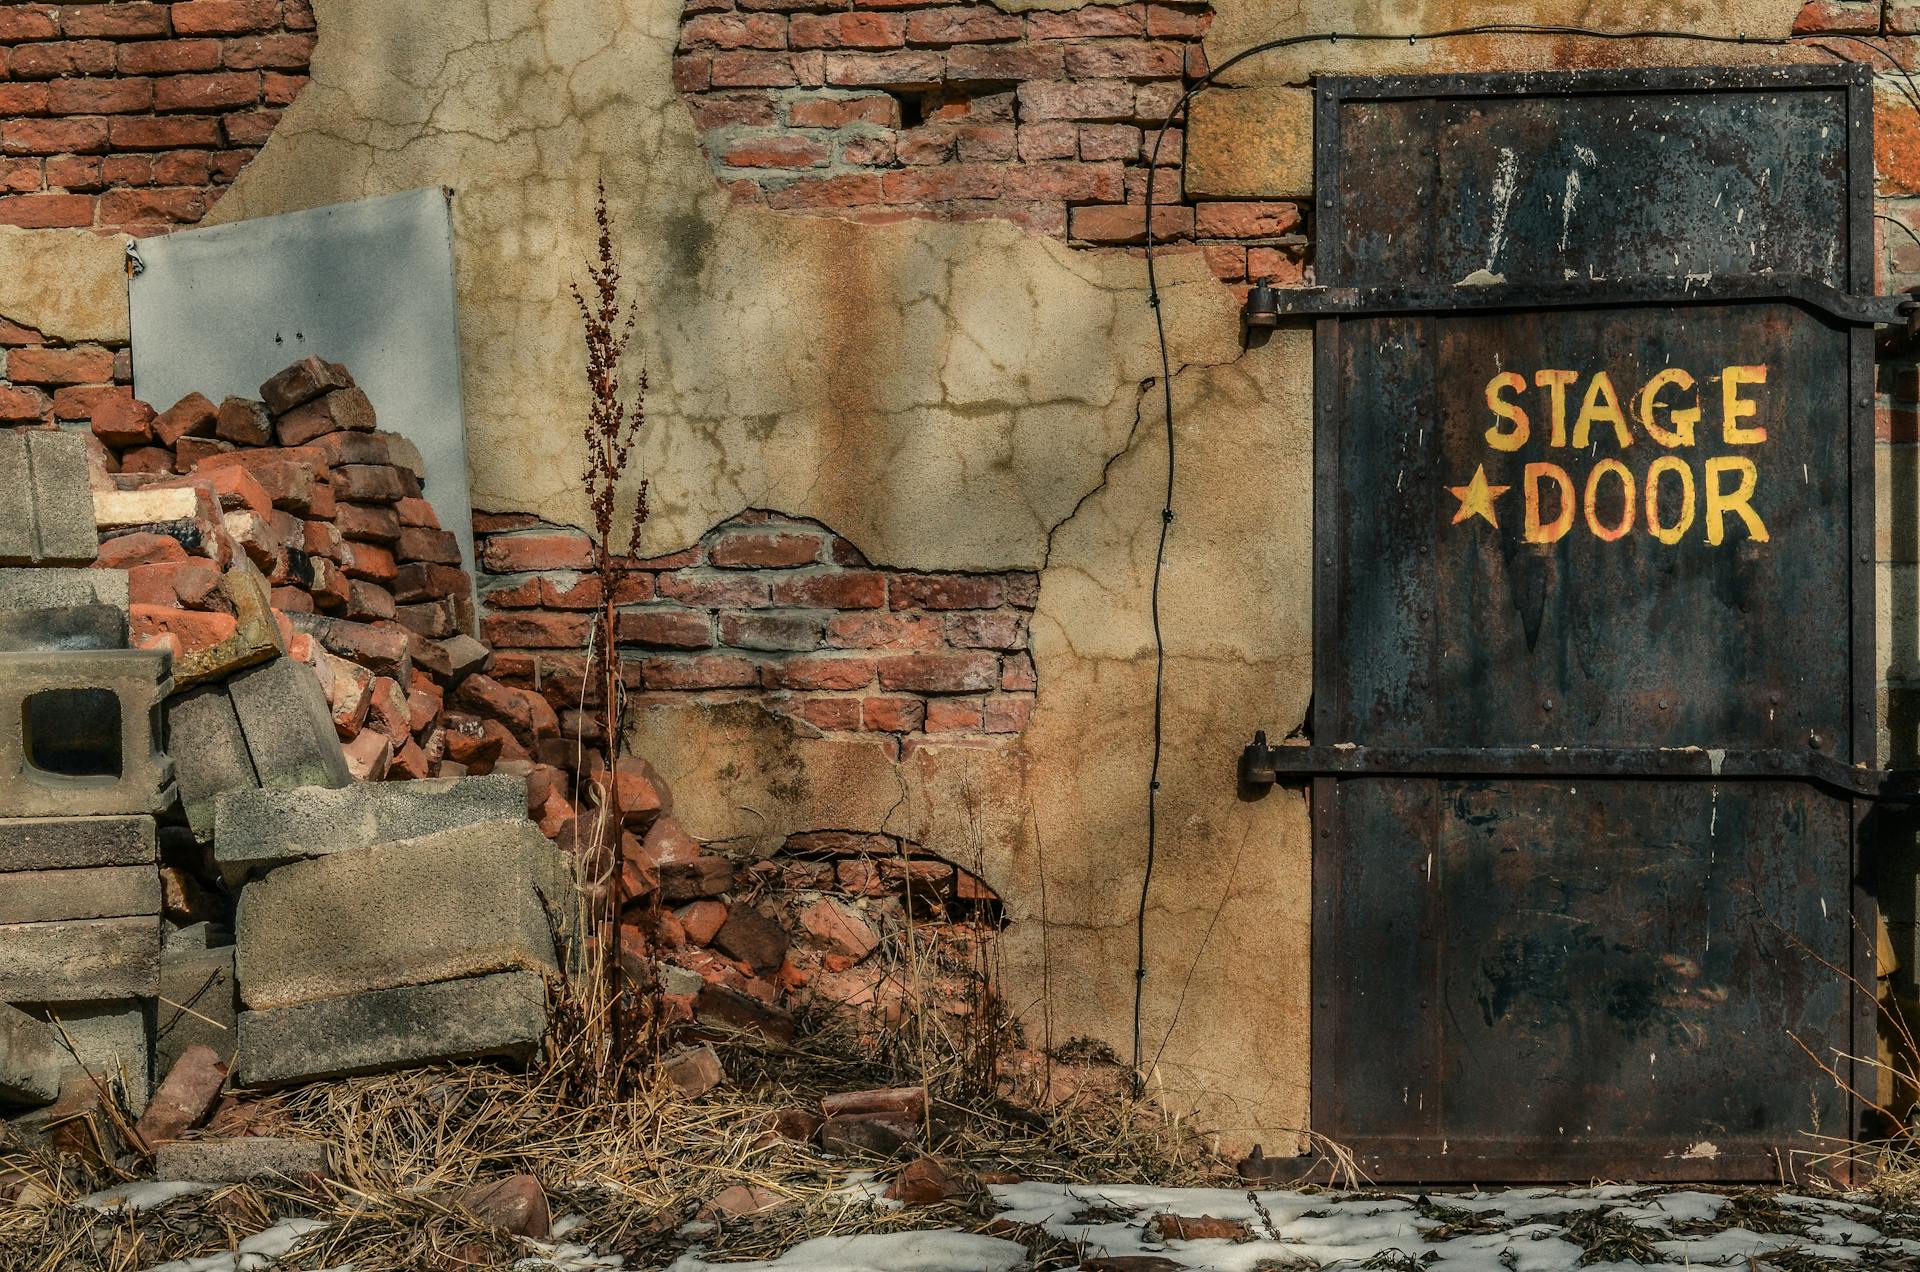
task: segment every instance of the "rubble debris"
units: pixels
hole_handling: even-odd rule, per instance
[[[282,657],[229,678],[226,683],[259,783],[271,787],[344,787],[351,781],[322,688],[309,669],[289,658]]]
[[[955,1181],[945,1164],[933,1156],[921,1156],[903,1168],[886,1190],[885,1197],[909,1205],[933,1205],[945,1200],[956,1191]]]
[[[662,1060],[662,1072],[684,1098],[695,1099],[721,1085],[725,1080],[725,1070],[718,1054],[711,1046],[704,1045],[683,1048],[668,1055]]]
[[[455,1204],[481,1222],[507,1233],[538,1238],[546,1237],[551,1230],[551,1215],[548,1200],[538,1180],[533,1175],[519,1174],[505,1179],[471,1186],[458,1192],[453,1199]]]
[[[135,1128],[141,1139],[150,1146],[177,1139],[185,1132],[201,1123],[214,1108],[228,1075],[228,1067],[211,1047],[196,1045],[188,1048],[174,1064],[153,1095]]]
[[[704,1221],[761,1215],[795,1204],[794,1199],[769,1189],[752,1185],[734,1185],[725,1189],[710,1200],[698,1211],[697,1218]]]
[[[547,983],[541,975],[512,971],[458,980],[374,991],[273,1009],[244,1011],[239,1019],[239,1083],[248,1089],[267,1088],[439,1062],[491,1058],[524,1065],[538,1050],[547,1026]]]
[[[161,952],[159,993],[155,1025],[155,1070],[162,1073],[173,1067],[190,1048],[201,1046],[211,1049],[223,1063],[232,1064],[237,1046],[238,1002],[235,972],[235,951],[228,933],[226,942],[213,945],[208,923],[203,923],[169,934]]]

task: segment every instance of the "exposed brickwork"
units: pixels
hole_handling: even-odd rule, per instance
[[[111,3],[9,3],[0,8],[0,223],[32,228],[83,227],[148,234],[199,222],[258,149],[306,80],[316,27],[308,0],[180,0],[176,3],[117,0]]]
[[[90,343],[75,345],[50,340],[37,330],[0,318],[0,426],[37,423],[90,421],[107,403],[131,401],[131,355],[125,347]]]
[[[895,0],[690,0],[674,72],[717,173],[736,198],[778,210],[883,222],[908,217],[956,220],[999,218],[1085,246],[1137,245],[1146,233],[1145,194],[1156,129],[1205,62],[1200,40],[1212,18],[1206,3],[1140,3],[1010,15],[988,4],[930,5]],[[1181,131],[1173,128],[1158,149],[1154,223],[1156,238],[1200,244],[1216,274],[1230,283],[1265,274],[1287,282],[1301,277],[1305,210],[1294,203],[1183,205],[1180,192]]]
[[[816,523],[755,511],[721,524],[685,553],[632,563],[621,584],[619,631],[627,685],[646,699],[757,700],[821,733],[891,734],[909,748],[928,736],[989,738],[1025,730],[1036,687],[1029,645],[1029,620],[1039,594],[1035,573],[927,573],[873,568],[850,542]],[[577,708],[585,646],[600,599],[598,580],[583,572],[589,561],[586,536],[523,516],[480,514],[475,522],[483,590],[483,636],[498,651],[494,675],[507,683],[548,688],[558,709]]]

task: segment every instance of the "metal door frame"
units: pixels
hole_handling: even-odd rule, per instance
[[[1850,323],[1848,393],[1851,709],[1851,772],[1821,776],[1809,756],[1766,751],[1745,756],[1750,777],[1796,777],[1840,788],[1852,811],[1852,977],[1865,987],[1874,985],[1876,907],[1861,880],[1861,829],[1877,779],[1874,507],[1874,322],[1891,320],[1885,304],[1869,317],[1874,283],[1872,89],[1864,67],[1818,65],[1781,68],[1697,68],[1326,78],[1315,81],[1315,240],[1339,242],[1342,206],[1338,118],[1347,101],[1414,98],[1750,91],[1772,88],[1845,88],[1849,133],[1845,184],[1848,300],[1860,312],[1848,317],[1834,298],[1793,300]],[[1302,297],[1292,312],[1314,314],[1314,658],[1311,760],[1303,754],[1281,758],[1279,769],[1311,777],[1313,868],[1311,1107],[1314,1128],[1339,1136],[1331,1117],[1337,1074],[1329,1036],[1336,1004],[1332,966],[1329,876],[1347,852],[1335,795],[1341,758],[1332,747],[1357,740],[1342,703],[1335,668],[1344,622],[1336,596],[1342,538],[1335,532],[1342,397],[1338,373],[1342,310],[1356,312],[1384,302],[1379,290],[1352,294],[1331,258],[1319,277],[1318,298]],[[1543,1179],[1537,1149],[1474,1154],[1419,1151],[1411,1138],[1387,1174],[1397,1178],[1500,1180]],[[1587,1141],[1589,1151],[1642,1163],[1632,1177],[1743,1179],[1793,1176],[1795,1163],[1726,1156],[1687,1161],[1675,1175],[1648,1169],[1644,1142]],[[1676,752],[1592,751],[1557,764],[1591,773],[1700,780],[1699,766]],[[1530,309],[1545,298],[1527,289],[1469,288],[1416,308]],[[1849,1054],[1872,1057],[1877,1033],[1877,1008],[1870,995],[1854,992]],[[1768,288],[1767,277],[1750,277],[1705,290],[1672,291],[1656,300],[1675,305],[1724,302],[1734,293]],[[1367,764],[1346,750],[1345,767],[1409,775],[1424,767],[1402,754]],[[1481,755],[1508,775],[1551,762],[1489,752]],[[1471,756],[1428,754],[1424,768],[1442,773],[1472,767]],[[1849,1060],[1841,1071],[1856,1091],[1874,1080],[1870,1064]],[[1248,752],[1265,751],[1266,780],[1273,780],[1274,758],[1292,747],[1266,751],[1263,740]],[[1858,1098],[1849,1100],[1851,1134],[1859,1132],[1863,1108]],[[1632,293],[1634,280],[1596,293]],[[1715,779],[1736,781],[1740,774],[1720,772]]]

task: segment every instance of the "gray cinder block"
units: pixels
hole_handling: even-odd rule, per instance
[[[156,823],[150,815],[115,815],[60,818],[0,818],[0,871],[7,872],[157,863]]]
[[[41,609],[0,611],[0,652],[35,651],[79,651],[127,648],[128,642],[128,617],[125,610],[109,605],[97,603]]]
[[[28,428],[0,431],[0,472],[8,475],[0,485],[0,565],[87,565],[98,556],[98,540],[90,487],[85,440],[79,433]]]
[[[11,1006],[0,1004],[0,1104],[40,1105],[50,1103],[58,1097],[63,1073],[69,1058],[50,1025]]]
[[[478,777],[429,779],[391,783],[358,783],[338,788],[312,788],[232,790],[215,799],[215,860],[231,884],[288,862],[417,837],[480,823],[521,819],[526,813],[526,779],[507,773]]]
[[[15,1003],[83,1003],[109,999],[153,998],[158,990],[161,919],[155,916],[0,925],[0,1001]]]
[[[235,925],[241,1003],[252,1009],[282,1007],[320,999],[515,969],[545,974],[556,973],[555,949],[541,893],[551,888],[558,851],[526,820],[465,827],[415,839],[290,863],[245,887]]]
[[[57,1031],[73,1044],[73,1054],[60,1044],[63,1078],[70,1079],[85,1070],[102,1079],[124,1078],[128,1103],[136,1114],[143,1110],[152,1090],[152,1002],[150,994],[142,998],[53,1004],[27,1004],[24,1009],[40,1019],[57,1020]]]
[[[258,780],[235,706],[224,686],[210,685],[173,697],[167,704],[168,750],[175,762],[177,787],[194,837],[203,843],[214,837],[216,800],[223,793],[257,788]]]
[[[326,1143],[265,1137],[244,1137],[220,1140],[174,1140],[158,1145],[154,1173],[158,1180],[212,1183],[233,1183],[279,1177],[294,1181],[308,1175],[328,1176],[331,1169],[331,1152]]]
[[[42,870],[0,874],[0,924],[21,924],[104,918],[157,916],[161,909],[161,888],[158,870],[153,865],[123,865],[92,868]]]
[[[226,683],[258,782],[263,786],[288,787],[311,786],[344,787],[352,781],[322,687],[310,668],[292,659],[280,657],[231,677]]]
[[[232,1063],[237,1045],[237,1000],[233,945],[199,949],[167,947],[161,954],[159,1002],[156,1007],[155,1051],[157,1072],[166,1073],[188,1048],[197,1044],[211,1047],[225,1063]]]
[[[0,653],[0,807],[15,816],[35,817],[157,812],[172,799],[172,763],[160,749],[157,708],[171,688],[167,653],[147,650],[103,650],[84,652]]]
[[[537,1052],[547,1025],[546,985],[540,976],[522,972],[508,972],[454,981],[384,990],[271,1010],[242,1012],[240,1019],[239,1082],[255,1089],[365,1074],[431,1063],[489,1058],[524,1064]]]
[[[129,586],[127,570],[96,568],[0,568],[0,613],[103,604],[125,611],[129,604]]]

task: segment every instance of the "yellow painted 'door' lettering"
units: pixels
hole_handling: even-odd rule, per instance
[[[1670,430],[1661,424],[1658,417],[1660,391],[1670,384],[1683,391],[1696,388],[1694,378],[1684,369],[1668,368],[1659,372],[1645,383],[1637,399],[1636,410],[1638,421],[1654,441],[1668,448],[1694,445],[1696,427],[1702,415],[1702,408],[1697,404],[1686,408],[1672,407],[1668,416],[1673,426]]]
[[[1583,505],[1587,526],[1595,537],[1606,542],[1618,540],[1631,530],[1636,517],[1636,490],[1632,473],[1617,459],[1607,458],[1596,464],[1589,475],[1584,493]],[[1609,474],[1617,476],[1622,492],[1622,509],[1617,524],[1603,527],[1598,517],[1596,507],[1601,478]]]
[[[1485,394],[1488,407],[1497,418],[1511,423],[1511,429],[1503,430],[1498,423],[1489,427],[1485,434],[1486,443],[1495,450],[1510,452],[1520,449],[1530,437],[1530,422],[1527,413],[1519,405],[1500,396],[1502,388],[1520,392],[1528,387],[1526,377],[1514,372],[1504,372],[1495,375],[1487,384]]]
[[[1743,426],[1738,423],[1740,419],[1757,414],[1757,403],[1738,397],[1741,385],[1766,383],[1768,368],[1764,365],[1726,366],[1722,373],[1723,425],[1723,438],[1729,444],[1755,444],[1766,441],[1768,434],[1765,425]]]
[[[1579,379],[1579,373],[1571,370],[1545,369],[1536,372],[1534,384],[1548,390],[1550,414],[1550,446],[1564,448],[1567,444],[1567,389]]]
[[[1595,422],[1610,423],[1614,426],[1619,446],[1623,449],[1633,445],[1633,438],[1620,405],[1617,393],[1609,374],[1604,370],[1595,373],[1589,383],[1580,412],[1573,429],[1572,444],[1576,450],[1589,446],[1592,426]]]
[[[1695,485],[1692,471],[1684,461],[1673,455],[1662,455],[1649,464],[1646,480],[1645,517],[1648,530],[1658,542],[1669,545],[1678,543],[1695,520]],[[1664,525],[1660,519],[1660,478],[1669,471],[1679,476],[1681,496],[1679,515],[1673,523]]]
[[[1719,456],[1707,459],[1705,466],[1707,542],[1717,546],[1725,540],[1724,518],[1731,511],[1744,521],[1750,540],[1767,542],[1770,536],[1764,523],[1750,504],[1757,482],[1757,470],[1754,461],[1745,457]],[[1732,491],[1722,489],[1722,477],[1730,473],[1737,475],[1738,483]]]
[[[1572,526],[1576,508],[1574,484],[1567,473],[1556,464],[1540,462],[1526,464],[1523,477],[1524,522],[1523,537],[1527,543],[1552,543],[1563,537]],[[1559,509],[1552,521],[1543,524],[1541,520],[1541,482],[1550,479],[1559,489]]]

